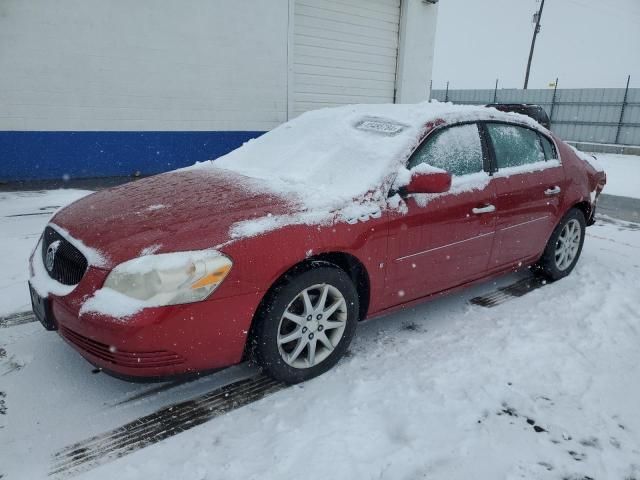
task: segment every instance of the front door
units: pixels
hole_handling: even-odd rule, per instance
[[[386,298],[389,303],[399,304],[454,287],[485,275],[492,247],[495,225],[495,191],[487,170],[488,165],[477,125],[473,123],[442,128],[430,134],[410,158],[408,165],[410,170],[423,163],[444,169],[453,175],[452,187],[449,192],[438,194],[415,194],[405,197],[407,213],[391,213],[389,235],[389,263],[387,271]]]

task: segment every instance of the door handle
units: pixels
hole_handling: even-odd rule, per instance
[[[559,186],[555,186],[553,187],[548,189],[543,193],[548,196],[557,195],[561,192],[561,188]]]
[[[496,209],[494,205],[490,204],[482,207],[477,207],[472,209],[472,213],[477,214],[491,213],[495,211]]]

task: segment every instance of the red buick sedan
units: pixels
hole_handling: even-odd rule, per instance
[[[592,224],[597,198],[606,181],[595,160],[576,151],[528,117],[487,108],[427,103],[415,105],[358,105],[308,112],[217,160],[94,193],[58,212],[47,226],[30,260],[30,286],[34,312],[46,328],[55,330],[91,363],[114,375],[151,379],[223,368],[253,357],[270,376],[292,384],[326,372],[345,354],[359,322],[498,275],[532,266],[551,280],[570,274],[580,255],[587,225]]]

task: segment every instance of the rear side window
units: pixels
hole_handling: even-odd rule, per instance
[[[550,140],[546,137],[542,135],[540,135],[540,137],[546,160],[556,159],[558,158],[553,145]]]
[[[408,168],[411,169],[420,164],[425,163],[442,169],[453,175],[459,176],[483,171],[483,152],[477,124],[466,124],[446,128],[431,135],[417,149],[409,160]]]
[[[546,156],[537,132],[526,128],[513,125],[501,124],[492,124],[490,123],[486,125],[492,142],[498,168],[503,168],[514,167],[544,161]]]

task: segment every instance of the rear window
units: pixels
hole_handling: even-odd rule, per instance
[[[545,154],[538,133],[530,129],[513,125],[487,123],[487,129],[492,142],[498,168],[507,168],[525,165],[545,160]]]

